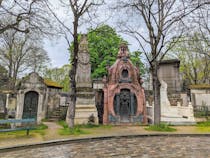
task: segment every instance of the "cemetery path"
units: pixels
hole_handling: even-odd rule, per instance
[[[210,132],[210,128],[209,126],[208,130],[204,130],[195,126],[173,126],[178,130],[174,132],[165,132],[149,131],[145,130],[145,126],[112,126],[111,128],[103,127],[84,129],[84,130],[88,132],[86,134],[76,135],[61,135],[58,133],[59,131],[62,127],[55,122],[44,122],[44,124],[48,126],[48,129],[46,129],[44,134],[40,133],[32,132],[31,131],[29,136],[26,136],[25,131],[18,135],[13,135],[8,132],[8,134],[1,133],[0,136],[0,148],[10,147],[14,146],[30,144],[43,143],[47,141],[52,141],[64,139],[72,139],[87,138],[112,136],[139,135],[162,134],[205,134],[209,134]]]
[[[61,126],[54,122],[44,122],[44,124],[48,126],[48,129],[46,131],[46,135],[43,136],[43,138],[45,141],[55,139],[55,138],[58,139],[58,130],[62,128]]]

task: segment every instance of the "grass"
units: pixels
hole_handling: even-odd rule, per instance
[[[98,128],[109,129],[113,126],[109,125],[101,125],[91,124],[87,124],[75,125],[74,128],[68,128],[68,126],[66,122],[64,121],[60,121],[57,123],[63,127],[63,129],[60,129],[59,132],[60,135],[75,135],[86,134],[90,134],[90,132],[86,130],[91,129]]]
[[[48,127],[42,123],[38,125],[34,128],[36,129],[31,129],[29,132],[29,136],[26,135],[26,130],[14,131],[8,132],[4,132],[0,133],[0,138],[12,138],[27,137],[33,137],[33,136],[38,134],[42,135],[42,136],[46,134],[45,129],[49,128]]]
[[[210,120],[206,120],[208,121],[196,123],[198,124],[196,126],[198,131],[201,132],[210,132]]]
[[[88,134],[88,132],[80,129],[81,128],[75,127],[73,128],[66,128],[60,129],[58,133],[61,135],[75,135]]]
[[[210,127],[210,120],[208,120],[206,121],[197,123],[197,125],[195,126],[200,127]]]
[[[84,134],[88,134],[88,133],[80,129],[81,128],[76,126],[73,128],[68,128],[68,126],[66,122],[64,121],[60,121],[57,123],[63,127],[63,129],[60,129],[58,133],[61,135],[77,135]]]
[[[169,125],[162,123],[158,125],[150,125],[149,127],[145,128],[145,130],[152,131],[169,132],[173,132],[177,130],[176,129],[171,127],[169,127]]]

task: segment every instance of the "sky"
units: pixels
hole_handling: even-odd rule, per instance
[[[66,64],[69,64],[69,57],[70,55],[68,49],[68,45],[64,38],[58,38],[60,39],[51,40],[45,39],[44,44],[44,49],[47,51],[49,56],[51,60],[51,68],[60,67],[61,67]],[[137,45],[138,45],[134,39],[128,36],[124,35],[122,35],[122,36],[125,40],[129,42],[129,45],[128,45],[130,52],[137,50],[138,50]]]
[[[69,63],[69,56],[68,45],[65,39],[63,38],[57,38],[53,40],[44,39],[44,49],[47,51],[49,56],[51,60],[51,67],[53,68],[57,67],[61,67],[64,65]],[[57,2],[52,4],[51,6],[55,12],[57,16],[61,18],[61,20],[65,22],[66,26],[71,26],[73,22],[68,20],[73,18],[72,17],[67,11],[68,9],[60,7],[59,6],[62,6]],[[128,41],[129,45],[128,45],[130,52],[138,50],[138,43],[131,37],[127,35],[122,34],[118,34],[122,36],[124,40]],[[113,13],[109,10],[105,8],[101,8],[99,13],[100,15],[96,21],[105,21],[110,14],[112,14]],[[79,33],[87,33],[87,28],[90,26],[82,25],[79,30]],[[105,23],[111,26],[113,26],[113,20],[109,20]],[[72,38],[69,38],[70,42],[72,41]]]
[[[69,63],[69,55],[68,46],[65,40],[61,38],[57,39],[56,39],[52,41],[52,40],[45,39],[44,44],[44,48],[48,53],[49,56],[51,60],[51,68],[59,67],[63,67],[62,66]]]

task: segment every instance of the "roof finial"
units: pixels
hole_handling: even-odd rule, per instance
[[[126,46],[128,45],[124,42],[120,44],[118,55],[118,58],[120,58],[124,57],[129,58],[128,46]]]

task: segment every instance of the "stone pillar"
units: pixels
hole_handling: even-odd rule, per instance
[[[91,121],[91,117],[95,118],[94,119],[94,123],[97,124],[98,124],[98,114],[97,109],[95,105],[95,94],[92,87],[91,74],[90,53],[89,55],[88,48],[88,44],[87,37],[86,35],[82,35],[81,40],[79,45],[78,60],[77,70],[76,74],[77,96],[75,114],[75,118],[74,120],[75,124],[85,124]]]

